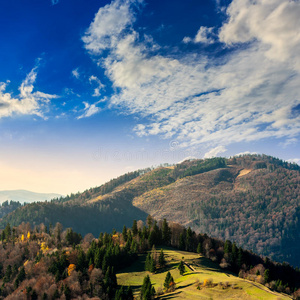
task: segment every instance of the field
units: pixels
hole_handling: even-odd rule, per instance
[[[145,255],[140,256],[138,261],[135,262],[131,267],[124,269],[117,274],[118,284],[132,287],[137,298],[145,275],[149,274],[152,282],[156,290],[163,290],[163,285],[167,272],[170,271],[176,283],[176,288],[174,292],[161,295],[158,299],[250,299],[277,299],[292,299],[288,296],[277,293],[271,291],[264,286],[256,283],[239,278],[232,273],[224,272],[218,265],[203,257],[195,253],[180,251],[163,247],[167,263],[167,267],[154,274],[144,270]],[[182,277],[177,268],[181,259],[186,263],[186,271]],[[206,280],[212,280],[212,287],[202,287],[197,290],[197,286]],[[159,254],[160,248],[156,250]]]

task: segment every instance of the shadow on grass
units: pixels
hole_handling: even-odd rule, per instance
[[[221,269],[219,265],[216,263],[207,258],[203,257],[199,257],[198,259],[194,260],[193,259],[193,264],[198,267],[203,268],[204,268],[209,271],[220,272],[218,273],[223,273],[229,277],[232,275],[236,276],[236,274],[230,271],[225,269]]]
[[[141,256],[140,254],[138,260],[133,263],[133,264],[128,267],[122,269],[117,272],[118,274],[125,273],[137,272],[141,272],[145,271],[145,255],[142,254]]]
[[[175,293],[163,295],[158,297],[158,299],[170,299],[177,298],[178,296],[178,294],[182,293],[179,291],[177,292],[173,292]]]
[[[187,287],[191,286],[196,283],[189,283],[189,284],[178,286],[176,289],[178,290],[183,289]]]

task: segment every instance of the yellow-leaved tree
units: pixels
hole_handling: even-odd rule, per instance
[[[28,230],[27,239],[30,239],[30,232]]]
[[[76,267],[76,265],[74,264],[70,264],[68,267],[68,275],[70,276],[73,271],[75,271]]]
[[[41,245],[41,249],[43,253],[47,252],[49,250],[48,245],[47,247],[45,242],[42,242]]]
[[[24,235],[25,234],[22,234],[21,239],[22,243],[23,242],[25,238]]]

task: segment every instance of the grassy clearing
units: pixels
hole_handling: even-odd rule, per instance
[[[163,289],[163,285],[167,271],[170,271],[176,283],[176,290],[172,293],[165,294],[159,297],[159,299],[235,299],[243,300],[246,299],[278,300],[291,299],[290,297],[280,294],[272,292],[262,285],[238,278],[233,274],[220,269],[218,265],[209,260],[194,253],[180,251],[169,248],[163,247],[167,263],[167,267],[163,270],[159,270],[156,274],[152,274],[148,271],[144,271],[145,255],[141,255],[138,260],[133,265],[128,268],[124,269],[117,274],[118,285],[132,286],[135,296],[139,295],[140,290],[144,277],[148,274],[156,290]],[[180,275],[177,266],[182,258],[185,263],[191,267],[191,269],[186,266],[186,271],[183,276]],[[211,279],[213,283],[213,287],[205,287],[198,290],[197,287],[198,282],[203,283],[206,279]],[[160,252],[160,248],[156,250]]]

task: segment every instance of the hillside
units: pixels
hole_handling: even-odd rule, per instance
[[[3,229],[8,221],[13,225],[17,225],[23,222],[30,222],[33,226],[42,223],[49,224],[59,222],[65,227],[71,227],[83,234],[90,232],[97,236],[100,231],[109,231],[113,228],[120,230],[124,224],[128,226],[134,219],[145,220],[147,214],[152,214],[155,218],[178,222],[199,232],[204,232],[214,237],[234,241],[245,248],[279,261],[286,261],[295,266],[300,266],[300,259],[298,254],[300,250],[300,167],[295,164],[290,164],[269,156],[261,155],[247,155],[230,159],[218,158],[203,160],[186,161],[172,167],[162,167],[152,170],[148,169],[126,174],[99,187],[89,189],[83,193],[75,194],[46,203],[38,203],[19,208],[14,212],[3,218],[0,225]],[[80,226],[77,220],[81,220]]]
[[[156,291],[164,291],[164,281],[168,270],[173,277],[177,288],[166,295],[162,295],[159,299],[218,299],[245,299],[249,300],[254,299],[263,299],[276,300],[291,299],[290,296],[281,294],[277,292],[272,291],[259,283],[240,278],[234,274],[220,268],[217,264],[197,253],[182,251],[176,249],[163,247],[163,251],[166,259],[166,267],[161,271],[153,274],[144,270],[146,255],[141,255],[138,260],[128,268],[120,270],[117,274],[117,278],[118,284],[133,287],[134,296],[139,296],[144,277],[149,275],[152,283]],[[177,267],[183,258],[185,265],[185,273],[181,276]],[[205,287],[203,282],[209,282]],[[157,249],[158,254],[161,249]]]

